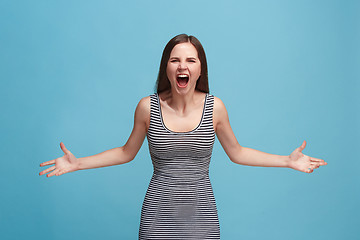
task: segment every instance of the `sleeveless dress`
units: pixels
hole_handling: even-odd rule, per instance
[[[206,239],[220,239],[220,230],[216,205],[211,184],[209,178],[209,166],[215,137],[215,133],[213,127],[213,112],[214,96],[206,93],[201,121],[197,127],[191,131],[187,132],[175,132],[168,129],[163,122],[159,97],[157,93],[150,95],[150,123],[147,135],[150,153],[154,169],[153,175],[150,181],[141,210],[141,216],[139,232],[139,240],[156,240],[160,239],[164,240],[183,239],[199,240]]]

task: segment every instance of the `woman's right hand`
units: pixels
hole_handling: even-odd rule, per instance
[[[67,150],[65,146],[61,141],[60,146],[65,155],[61,157],[56,159],[41,163],[40,166],[54,165],[39,173],[39,175],[42,175],[50,172],[52,172],[46,176],[48,177],[55,176],[53,175],[59,176],[63,174],[79,170],[79,159],[77,159],[68,149]]]

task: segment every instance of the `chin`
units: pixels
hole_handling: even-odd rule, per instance
[[[191,88],[190,86],[184,87],[186,88],[181,88],[177,86],[176,87],[174,90],[175,90],[177,94],[182,95],[187,95],[187,94],[195,91],[195,87]]]

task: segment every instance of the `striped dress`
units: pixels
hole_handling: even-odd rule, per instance
[[[212,117],[213,113],[214,96],[206,93],[201,121],[197,127],[191,131],[187,132],[175,132],[170,130],[164,125],[161,110],[159,97],[156,93],[150,96],[150,125],[147,134],[149,148],[154,170],[142,207],[139,234],[139,240],[176,239],[190,239],[194,240],[211,239],[220,239],[220,230],[216,205],[211,184],[209,178],[209,167],[215,136]]]

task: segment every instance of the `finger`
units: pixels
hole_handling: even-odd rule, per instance
[[[319,168],[319,164],[311,164],[311,168],[310,166],[311,169],[315,169]]]
[[[299,148],[300,151],[304,150],[304,149],[306,146],[306,141],[304,140],[302,144]]]
[[[327,163],[325,162],[316,162],[317,165],[322,166],[327,165]]]
[[[49,160],[51,161],[44,162],[40,164],[40,166],[44,166],[48,165],[55,164],[55,160]]]
[[[42,175],[54,170],[55,168],[55,166],[53,166],[39,173],[39,175]]]
[[[49,177],[53,176],[59,172],[59,170],[55,169],[54,171],[47,175],[47,177]]]
[[[62,150],[65,154],[70,153],[70,152],[65,146],[63,142],[62,143],[61,141],[60,146]]]
[[[327,165],[327,162],[326,162],[322,160],[318,161],[317,160],[313,161],[311,158],[311,164],[318,165],[318,166],[322,166]]]
[[[310,160],[316,162],[321,162],[326,163],[324,160],[316,158],[311,157]]]
[[[66,173],[66,171],[65,170],[61,170],[54,175],[59,176]]]

